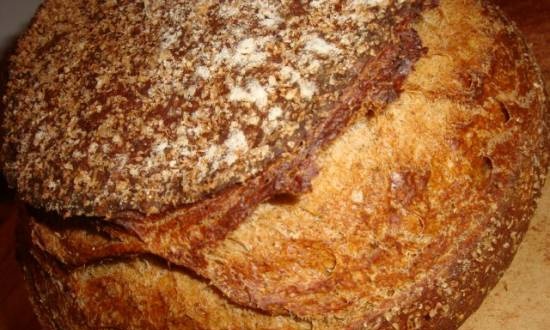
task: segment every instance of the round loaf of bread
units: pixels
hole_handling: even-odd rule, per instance
[[[220,225],[210,220],[200,224],[200,240],[184,239],[185,233],[196,229],[180,225],[184,212],[216,214],[216,204],[181,210],[169,215],[146,211],[147,222],[135,220],[135,212],[120,221],[122,207],[133,203],[126,191],[123,199],[99,199],[98,205],[69,199],[71,205],[64,210],[60,193],[46,196],[41,202],[22,208],[19,253],[37,315],[46,329],[456,329],[475,310],[509,265],[526,231],[549,165],[550,119],[540,73],[526,44],[515,27],[496,7],[478,0],[443,0],[414,11],[420,16],[410,21],[423,47],[422,57],[402,63],[398,71],[407,71],[398,98],[384,97],[383,110],[361,111],[347,119],[341,130],[299,162],[298,171],[287,165],[285,174],[292,180],[307,177],[311,185],[305,189],[280,189],[271,199],[258,198],[258,203],[213,241],[208,239],[215,234],[203,228]],[[147,202],[136,208],[155,206],[160,213],[167,204]],[[117,202],[121,209],[105,213],[103,207]],[[236,206],[249,200],[222,194],[212,198],[237,198]],[[8,170],[15,179],[15,163],[8,159]],[[77,192],[80,197],[99,192],[96,187],[88,192]],[[27,185],[28,202],[37,201]],[[252,172],[240,185],[249,184],[254,177]],[[67,211],[72,217],[63,221],[59,214]],[[150,182],[138,179],[139,188]],[[189,188],[194,198],[202,193]],[[252,87],[240,92],[252,94]]]

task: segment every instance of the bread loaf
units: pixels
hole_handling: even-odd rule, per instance
[[[255,163],[249,154],[240,154],[235,168],[214,169],[207,185],[181,167],[171,178],[187,177],[190,187],[166,185],[146,176],[124,185],[125,171],[115,172],[96,184],[77,185],[78,173],[95,173],[92,161],[69,160],[67,169],[52,170],[70,156],[52,153],[80,143],[68,133],[60,134],[50,145],[40,140],[38,110],[62,113],[58,108],[41,108],[39,92],[21,90],[31,79],[24,60],[15,59],[6,98],[6,110],[3,170],[27,203],[20,213],[19,253],[37,315],[46,329],[455,329],[475,310],[509,264],[527,228],[549,164],[550,120],[539,70],[515,26],[495,7],[483,1],[443,0],[438,3],[381,1],[354,13],[370,18],[379,34],[380,46],[366,47],[373,54],[362,59],[350,53],[332,55],[362,68],[346,75],[341,89],[325,90],[298,104],[284,103],[282,110],[296,113],[298,118],[284,118],[283,125],[298,123],[306,128],[296,141],[274,132],[257,145],[305,141]],[[17,56],[25,55],[39,30],[57,9],[52,1],[44,4],[28,34],[22,39]],[[306,5],[288,4],[299,17],[308,17],[310,11],[336,9],[336,2],[313,1]],[[243,100],[232,111],[239,112],[238,125],[246,120],[247,111],[263,113],[256,100]],[[207,141],[192,141],[193,155],[183,159],[193,162],[212,144]],[[319,37],[310,47],[331,46],[319,40],[346,33],[336,29]],[[339,99],[320,111],[325,93],[337,95]],[[133,130],[123,125],[104,133],[115,142],[116,130]],[[48,176],[54,173],[60,185],[48,190]],[[225,121],[213,122],[207,130],[222,130]],[[161,147],[163,137],[154,137],[149,146]],[[242,94],[253,94],[253,85],[243,85]],[[171,159],[154,164],[161,173]],[[227,140],[240,144],[244,140],[228,133]],[[47,67],[48,62],[36,56],[37,65]],[[90,128],[82,139],[101,132]],[[111,150],[102,151],[100,157],[112,157]],[[245,145],[253,144],[243,130]],[[131,117],[135,110],[120,106]],[[116,168],[114,159],[103,170]],[[295,82],[296,93],[302,93],[299,81]],[[349,7],[365,5],[351,0]],[[59,117],[70,125],[71,117]],[[263,14],[266,20],[278,16]],[[340,70],[345,64],[327,70]],[[31,103],[35,108],[20,108]],[[119,111],[114,105],[109,114]]]

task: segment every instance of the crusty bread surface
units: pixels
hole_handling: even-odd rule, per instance
[[[84,6],[80,1],[47,0],[40,7],[29,29],[20,39],[10,65],[10,77],[4,98],[6,117],[3,124],[4,136],[0,157],[5,175],[22,199],[35,206],[65,216],[88,216],[129,221],[154,215],[161,216],[180,208],[191,214],[198,207],[207,208],[219,198],[226,204],[251,190],[255,195],[302,191],[308,187],[307,157],[344,126],[362,103],[368,103],[370,110],[376,111],[396,97],[401,82],[421,53],[417,36],[412,33],[410,24],[431,0],[389,1],[319,1],[306,5],[298,1],[153,1],[91,1]]]
[[[101,229],[117,239],[99,249],[95,243],[71,240],[73,245],[94,247],[74,264],[131,253],[151,252],[201,274],[205,271],[207,250],[232,231],[262,202],[282,193],[298,194],[309,191],[317,170],[314,158],[320,149],[336,137],[354,118],[365,112],[380,114],[397,97],[404,79],[425,50],[411,25],[423,10],[435,4],[429,0],[361,2],[324,1],[303,5],[298,2],[262,2],[242,0],[229,3],[210,1],[118,2],[93,1],[84,6],[76,0],[48,0],[42,5],[25,35],[20,40],[10,66],[10,79],[3,99],[5,106],[0,163],[9,182],[18,192],[19,198],[36,208],[75,224],[83,216],[100,220]]]
[[[441,0],[437,7],[423,13],[415,28],[427,53],[419,59],[403,84],[401,96],[382,112],[359,116],[334,140],[312,158],[318,173],[311,178],[311,191],[295,195],[282,195],[262,203],[233,230],[202,249],[201,259],[190,270],[177,261],[185,247],[178,237],[178,231],[165,227],[141,239],[125,227],[104,227],[100,220],[74,219],[65,222],[54,215],[22,207],[19,252],[37,315],[48,329],[456,329],[475,310],[509,264],[522,239],[535,208],[549,162],[550,122],[540,73],[526,45],[514,25],[494,6],[475,0]]]

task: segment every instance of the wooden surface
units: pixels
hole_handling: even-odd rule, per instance
[[[532,222],[531,227],[511,266],[497,286],[490,294],[481,307],[464,325],[460,330],[550,330],[550,180],[548,180],[535,217]],[[14,231],[15,225],[11,203],[11,195],[0,181],[0,330],[15,330],[22,329],[35,330],[39,329],[30,307],[22,280],[22,276],[15,260],[14,243]],[[508,15],[516,21],[530,43],[542,68],[546,86],[550,86],[550,0],[497,0]]]

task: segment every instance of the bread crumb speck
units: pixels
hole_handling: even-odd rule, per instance
[[[233,130],[230,134],[226,141],[224,143],[229,150],[234,151],[246,151],[248,148],[248,144],[246,138],[244,134],[241,130]]]
[[[362,191],[360,190],[353,190],[351,196],[352,203],[353,202],[357,204],[360,204],[364,202],[364,196]]]

